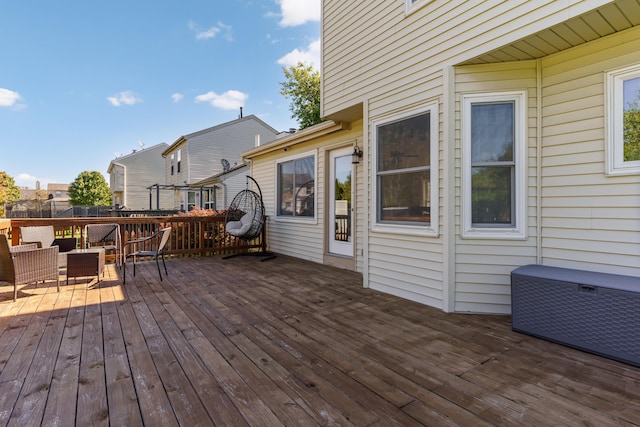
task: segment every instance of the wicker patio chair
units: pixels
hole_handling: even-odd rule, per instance
[[[161,257],[165,272],[165,275],[168,275],[164,255],[171,231],[171,226],[160,230],[150,236],[129,241],[125,243],[124,248],[123,279],[123,284],[126,283],[126,268],[127,260],[131,258],[133,261],[133,274],[135,277],[136,271],[136,259],[140,257],[151,257],[155,258],[161,282],[163,280],[158,259]]]
[[[108,224],[89,224],[85,226],[85,244],[86,248],[99,247],[105,249],[105,251],[113,251],[114,253],[116,265],[122,265],[122,247],[120,229],[120,224],[110,223]]]
[[[57,246],[59,249],[58,260],[59,258],[59,267],[63,267],[66,266],[66,252],[76,249],[77,243],[77,238],[56,238],[53,226],[31,226],[29,227],[21,227],[20,231],[23,244],[32,243],[36,243],[41,248],[45,248],[53,246]]]
[[[29,244],[10,247],[6,235],[0,235],[0,282],[7,282],[13,284],[14,288],[14,301],[17,301],[17,290],[18,285],[34,283],[49,280],[56,280],[57,291],[60,291],[58,263],[58,247],[54,246],[46,248],[37,248],[37,244]]]

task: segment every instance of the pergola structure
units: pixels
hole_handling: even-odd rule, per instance
[[[215,185],[211,186],[203,186],[181,185],[154,184],[146,188],[149,190],[149,210],[153,210],[153,194],[155,188],[156,200],[156,210],[160,210],[160,190],[169,190],[174,191],[178,190],[189,191],[199,191],[200,195],[200,207],[203,208],[203,194],[205,190],[213,190],[213,198],[214,207],[217,208],[216,191],[219,187]]]

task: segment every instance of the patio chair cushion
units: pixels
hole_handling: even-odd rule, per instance
[[[20,230],[23,244],[34,243],[38,244],[38,247],[45,248],[55,246],[59,248],[59,266],[61,267],[66,266],[66,253],[77,248],[77,239],[73,237],[69,238],[56,238],[53,226],[31,226],[29,227],[21,227]]]
[[[229,221],[226,226],[226,230],[228,234],[238,237],[240,237],[244,235],[251,229],[254,215],[252,212],[248,212],[241,217],[239,221]]]

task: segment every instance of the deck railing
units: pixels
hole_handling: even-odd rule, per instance
[[[0,220],[0,233],[10,236],[13,245],[20,244],[20,228],[30,226],[53,225],[57,237],[76,237],[80,248],[84,247],[85,239],[84,228],[87,224],[116,223],[120,225],[123,245],[130,240],[151,235],[160,229],[168,226],[172,227],[167,256],[200,256],[227,255],[239,252],[254,251],[266,251],[266,220],[261,236],[249,242],[229,235],[224,230],[225,216],[164,216],[162,217],[111,217],[89,218],[52,218]]]

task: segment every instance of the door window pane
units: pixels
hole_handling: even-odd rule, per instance
[[[335,221],[335,232],[334,239],[337,241],[351,241],[351,173],[352,167],[351,156],[335,157],[334,167],[335,181],[334,193],[335,201],[334,213]]]

